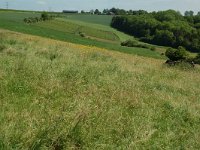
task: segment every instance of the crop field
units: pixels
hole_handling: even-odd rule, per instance
[[[87,46],[54,40],[0,29],[0,134],[0,149],[29,149],[33,150],[44,149],[52,150],[73,149],[182,149],[192,149],[196,150],[200,148],[200,130],[199,126],[200,122],[200,69],[198,66],[194,69],[169,68],[163,64],[165,60],[126,54],[92,46]]]
[[[29,12],[6,12],[2,11],[0,14],[0,28],[11,30],[28,34],[36,35],[53,39],[75,43],[84,45],[88,45],[95,46],[112,50],[141,56],[157,58],[164,58],[160,54],[160,52],[152,51],[148,49],[142,48],[132,48],[124,47],[120,46],[120,42],[125,40],[133,38],[132,37],[109,27],[108,23],[104,23],[110,21],[110,16],[96,16],[95,15],[96,19],[93,17],[89,19],[85,19],[85,21],[81,20],[76,20],[81,16],[70,15],[67,17],[58,18],[55,20],[44,22],[37,23],[33,24],[27,24],[23,22],[23,19],[27,17],[35,17],[35,16],[39,17],[40,15],[39,13]],[[78,33],[85,33],[85,37],[81,37]],[[98,24],[97,17],[102,18],[98,20],[102,22]],[[87,18],[87,15],[84,15],[84,17]]]
[[[85,34],[85,36],[95,37],[101,39],[107,40],[109,42],[113,42],[113,41],[119,44],[119,40],[118,36],[116,36],[113,32],[107,31],[102,30],[87,26],[82,26],[78,24],[73,23],[59,20],[60,19],[55,19],[50,22],[46,22],[38,23],[35,25],[38,26],[49,29],[56,30],[66,33],[77,34],[81,33],[80,32]]]
[[[80,21],[94,24],[98,24],[106,26],[110,26],[111,20],[112,20],[112,16],[104,15],[98,15],[100,16],[94,15],[89,15],[75,14],[76,15],[71,14],[73,15],[67,14],[63,16],[65,17],[63,18],[67,18],[69,20],[73,20],[78,21],[76,20]]]

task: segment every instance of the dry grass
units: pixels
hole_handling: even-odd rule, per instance
[[[111,149],[199,149],[200,131],[199,125],[200,121],[200,72],[199,68],[182,70],[179,68],[169,68],[163,65],[163,60],[134,56],[95,47],[83,46],[16,33],[4,30],[0,30],[1,39],[0,44],[6,46],[0,53],[0,149]]]

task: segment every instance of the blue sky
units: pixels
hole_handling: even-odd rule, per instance
[[[164,10],[171,9],[177,10],[183,12],[186,10],[191,10],[196,11],[194,12],[200,11],[200,0],[0,0],[0,8],[6,8],[6,2],[8,2],[8,4],[9,8],[13,9],[34,10],[45,10],[62,11],[63,9],[70,10],[90,10],[96,8],[100,9],[101,10],[104,8],[110,8],[114,7],[118,8],[129,9],[137,10],[142,9],[150,11]]]

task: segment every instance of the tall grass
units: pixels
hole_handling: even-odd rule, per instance
[[[6,48],[0,52],[0,145],[0,149],[199,149],[200,130],[199,126],[200,120],[200,112],[199,108],[200,98],[200,86],[199,67],[194,70],[186,71],[174,68],[169,68],[162,65],[163,61],[154,59],[128,55],[123,53],[113,52],[98,48],[72,44],[51,40],[0,30],[0,35],[4,39],[2,42]]]

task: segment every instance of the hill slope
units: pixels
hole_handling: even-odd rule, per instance
[[[4,30],[0,30],[0,111],[0,149],[200,149],[200,130],[199,126],[200,120],[200,82],[199,69],[182,71],[174,68],[168,68],[162,65],[163,61],[150,58],[139,57],[98,48],[72,44],[8,31]]]
[[[123,33],[115,30],[110,27],[103,25],[99,24],[95,24],[81,21],[73,20],[68,21],[68,20],[64,18],[60,19],[60,18],[53,21],[42,22],[33,24],[27,24],[23,22],[23,19],[27,17],[39,17],[40,15],[39,13],[29,12],[0,12],[0,28],[6,29],[18,32],[45,37],[58,40],[70,42],[79,44],[95,46],[108,49],[122,52],[132,54],[149,57],[158,58],[163,58],[159,52],[155,52],[148,49],[140,48],[132,48],[124,47],[120,46],[120,40],[129,38],[130,36],[126,35]],[[79,35],[79,31],[85,32],[86,36],[85,39]],[[97,18],[101,16],[96,15]]]

